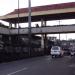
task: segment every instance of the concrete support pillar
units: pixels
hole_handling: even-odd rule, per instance
[[[44,49],[44,36],[45,35],[41,34],[41,48]],[[43,27],[43,19],[41,19],[41,27]]]
[[[41,48],[44,49],[44,52],[46,55],[47,51],[46,47],[47,45],[47,34],[42,34],[41,37]],[[41,20],[41,27],[46,27],[46,20],[45,22],[42,18]]]
[[[17,28],[17,24],[15,22],[14,27]]]
[[[41,48],[44,49],[44,35],[41,35]]]
[[[41,19],[41,27],[43,27],[43,19]]]
[[[47,47],[47,34],[45,32],[44,37],[44,51],[46,55],[48,53],[47,50],[48,52]],[[48,22],[44,21],[44,27],[46,27],[47,23]]]
[[[45,22],[44,20],[44,26],[48,25],[47,24],[46,20]]]
[[[11,32],[10,31],[12,27],[12,23],[9,23],[9,42],[11,42]]]
[[[9,23],[9,28],[12,28],[12,23]]]

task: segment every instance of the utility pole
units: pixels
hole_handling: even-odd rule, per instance
[[[31,54],[31,0],[28,0],[28,8],[29,12],[28,19],[29,27],[27,28],[29,28],[28,32],[29,38],[29,44],[28,42],[29,50],[29,57]]]
[[[18,39],[18,44],[20,47],[19,37],[20,39],[19,35],[20,37],[19,32],[20,32],[19,29],[19,23],[20,19],[19,18],[20,18],[19,13],[20,15],[19,7],[20,9],[19,4],[20,4],[19,0],[18,0],[18,34],[17,41]]]
[[[59,30],[59,42],[58,43],[60,47],[60,28]],[[60,19],[59,21],[59,29],[60,27]]]
[[[19,35],[19,0],[18,1],[18,37]]]
[[[59,42],[60,40],[60,32],[59,34]],[[59,21],[59,27],[60,25],[60,19]]]

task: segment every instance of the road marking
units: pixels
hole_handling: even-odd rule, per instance
[[[24,70],[27,70],[27,68],[23,68],[14,72],[12,72],[6,75],[11,75],[15,74]]]

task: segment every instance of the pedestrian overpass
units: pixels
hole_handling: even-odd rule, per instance
[[[66,26],[68,25],[63,26],[65,25],[57,26],[50,26],[48,27],[46,23],[46,21],[53,20],[68,19],[75,19],[75,2],[71,2],[69,3],[64,3],[58,4],[48,5],[42,6],[32,7],[31,10],[32,11],[31,14],[31,21],[34,22],[40,21],[41,23],[41,27],[37,28],[31,28],[32,35],[33,34],[42,34],[46,33],[48,34],[63,33],[74,33],[75,31],[75,25],[72,25],[68,26],[70,25]],[[24,23],[28,22],[28,8],[21,8],[21,10],[20,8],[18,12],[18,8],[17,10],[16,8],[13,12],[11,12],[3,16],[0,16],[0,20],[2,20],[8,22],[9,22],[9,28],[4,28],[0,27],[0,34],[11,34],[15,35],[13,34],[18,34],[19,31],[19,34],[28,34],[28,28],[21,28],[23,29],[19,28],[16,28],[16,27],[19,21],[19,23]],[[14,28],[15,27],[13,30],[12,25],[13,24],[14,24]],[[18,14],[19,13],[19,17],[18,19]]]
[[[75,25],[62,25],[58,26],[60,25],[57,25],[53,26],[40,27],[36,28],[38,27],[32,27],[31,29],[31,33],[34,34],[46,34],[44,33],[48,34],[52,34],[63,33],[75,33]],[[11,29],[0,27],[0,34],[11,34],[12,35],[16,34],[17,36],[19,30],[19,34],[22,34],[20,35],[24,34],[28,34],[28,28],[18,28],[20,29],[16,28],[13,28]]]
[[[46,34],[51,34],[66,33],[75,33],[75,25],[62,25],[58,26],[60,25],[54,26],[47,26],[47,21],[56,20],[71,19],[75,19],[75,2],[72,2],[68,3],[64,3],[58,4],[48,5],[42,6],[32,7],[31,10],[32,11],[31,14],[31,20],[32,22],[36,22],[40,21],[41,22],[41,26],[39,27],[31,27],[31,34],[39,34],[43,35],[41,37],[41,49],[45,49],[47,45],[47,38]],[[0,16],[0,20],[1,20],[5,21],[9,23],[9,27],[7,28],[0,27],[0,34],[6,34],[3,36],[5,41],[5,39],[7,39],[7,40],[6,41],[9,42],[9,46],[10,45],[8,49],[7,49],[8,51],[11,45],[12,48],[12,42],[11,44],[12,38],[12,34],[15,38],[15,35],[18,37],[17,40],[18,42],[19,40],[18,38],[20,38],[19,35],[22,35],[29,34],[29,28],[19,28],[19,26],[18,27],[17,29],[17,24],[19,25],[19,23],[28,23],[28,17],[29,15],[28,8],[20,8],[22,9],[17,10],[19,9],[15,9],[14,11],[7,14],[3,16]],[[12,25],[13,23],[14,27],[13,29]],[[28,45],[30,45],[31,48],[30,42]],[[8,37],[8,39],[7,38],[5,37]],[[18,16],[19,14],[19,18]],[[13,40],[15,40],[14,38]],[[31,42],[31,39],[30,40]]]

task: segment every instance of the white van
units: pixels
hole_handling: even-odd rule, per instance
[[[59,46],[53,46],[51,49],[51,54],[52,58],[58,56],[63,56],[63,51],[61,47]]]

